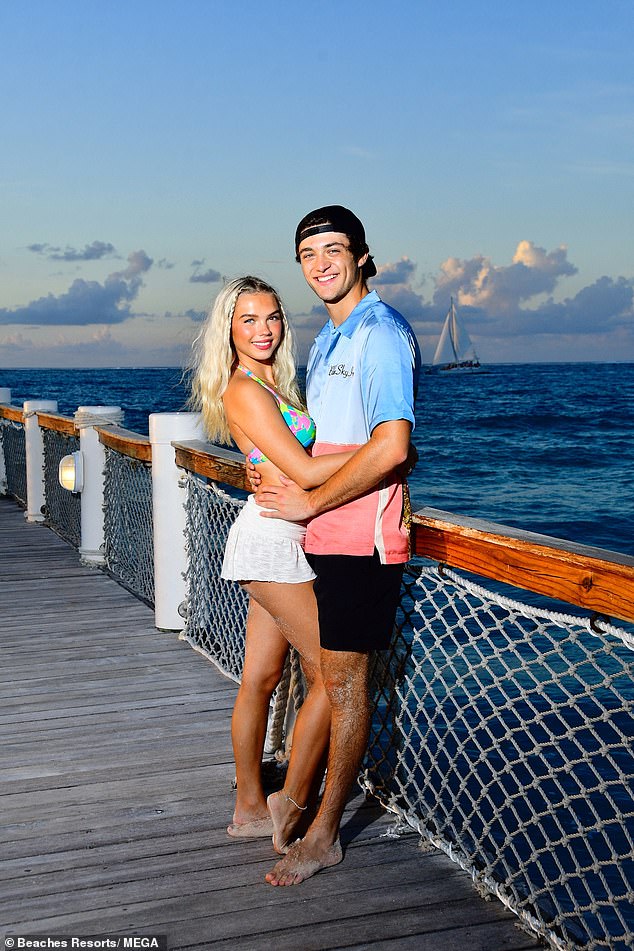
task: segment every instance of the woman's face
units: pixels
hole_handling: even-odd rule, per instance
[[[269,293],[244,293],[238,296],[232,322],[232,341],[239,360],[247,365],[251,362],[263,363],[271,363],[283,336],[283,327],[282,316],[276,296]]]

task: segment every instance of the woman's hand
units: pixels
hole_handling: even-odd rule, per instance
[[[246,465],[246,476],[253,492],[257,492],[262,480],[261,475],[253,463],[247,460]]]

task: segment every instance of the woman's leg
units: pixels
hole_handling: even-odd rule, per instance
[[[288,646],[288,642],[271,616],[256,600],[250,598],[246,629],[246,642],[243,674],[234,707],[231,726],[237,783],[237,795],[232,824],[226,829],[231,836],[271,835],[273,831],[267,807],[261,776],[261,766],[268,719],[270,698],[281,677]]]
[[[273,843],[276,849],[281,852],[291,843],[295,827],[302,817],[304,809],[317,795],[323,774],[330,729],[330,705],[321,676],[319,636],[317,608],[311,582],[292,584],[252,582],[245,586],[251,597],[263,607],[292,646],[298,650],[308,688],[306,698],[300,709],[295,723],[291,753],[283,790],[268,797],[268,803],[275,828]]]

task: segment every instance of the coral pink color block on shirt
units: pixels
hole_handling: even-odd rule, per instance
[[[304,550],[313,554],[372,555],[375,547],[383,564],[401,563],[408,560],[408,534],[402,523],[403,507],[403,490],[401,482],[395,477],[391,480],[385,480],[379,487],[335,509],[320,514],[308,523]],[[322,443],[317,440],[311,453],[315,456],[357,449],[358,445],[346,445]]]

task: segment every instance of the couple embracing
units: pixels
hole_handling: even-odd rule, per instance
[[[303,406],[296,380],[291,331],[278,292],[259,278],[247,277],[229,282],[219,294],[200,337],[192,392],[211,440],[234,441],[251,465],[258,491],[248,499],[229,534],[221,575],[239,582],[249,595],[244,671],[231,721],[237,779],[237,797],[230,836],[272,835],[274,848],[282,857],[265,878],[271,885],[293,885],[342,860],[338,826],[366,749],[370,727],[369,672],[371,652],[389,647],[408,548],[407,502],[403,476],[408,460],[420,356],[414,333],[404,318],[368,289],[367,279],[377,274],[360,220],[349,210],[335,204],[305,215],[295,233],[295,252],[306,281],[326,307],[329,318],[312,346],[307,369],[307,408]],[[289,643],[298,650],[308,690],[295,724],[291,754],[283,788],[265,798],[260,773],[270,697],[280,678]],[[325,767],[324,795],[317,802]]]

